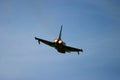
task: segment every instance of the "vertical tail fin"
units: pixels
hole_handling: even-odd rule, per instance
[[[61,40],[62,30],[62,24],[61,26],[60,33],[59,34],[59,38],[57,39]]]

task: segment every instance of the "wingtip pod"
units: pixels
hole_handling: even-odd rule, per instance
[[[35,40],[37,40],[37,37],[35,37]]]
[[[35,40],[38,40],[38,44],[40,44],[40,42],[38,38],[36,37],[35,36]]]
[[[78,52],[78,56],[80,54],[79,51],[83,52],[83,49],[80,49]]]
[[[81,52],[83,52],[83,49],[80,49]]]
[[[39,40],[36,36],[35,39],[35,40]]]

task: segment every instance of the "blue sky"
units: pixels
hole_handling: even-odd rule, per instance
[[[119,80],[120,78],[120,35],[120,4],[120,0],[0,0],[0,80]],[[53,41],[54,38],[58,37],[59,31],[62,24],[63,28],[62,39],[67,45],[79,48],[83,48],[84,52],[78,56],[77,53],[59,54],[55,49],[48,46],[44,44],[39,45],[34,39],[35,36],[48,40]]]

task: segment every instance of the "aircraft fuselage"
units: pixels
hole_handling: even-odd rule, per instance
[[[61,53],[65,53],[66,52],[64,48],[64,44],[55,43],[55,47],[54,45],[55,49],[57,49],[57,51]]]

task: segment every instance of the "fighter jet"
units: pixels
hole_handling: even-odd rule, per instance
[[[65,42],[63,42],[61,38],[62,32],[62,24],[61,27],[58,39],[54,39],[54,42],[52,42],[42,39],[35,37],[35,41],[36,39],[40,45],[40,41],[41,42],[55,48],[58,52],[65,54],[66,52],[70,53],[71,52],[77,52],[79,56],[79,52],[83,52],[83,50],[81,49],[76,48],[72,47],[66,45]]]

